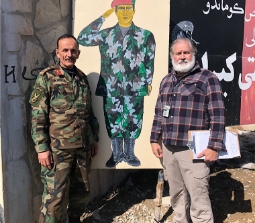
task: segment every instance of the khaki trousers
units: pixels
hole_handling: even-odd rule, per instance
[[[212,210],[208,190],[209,186],[210,170],[208,164],[201,160],[197,161],[193,161],[190,155],[190,151],[188,147],[180,146],[163,146],[163,161],[167,176],[169,185],[169,191],[171,198],[171,204],[175,214],[173,223],[212,223],[214,222]]]

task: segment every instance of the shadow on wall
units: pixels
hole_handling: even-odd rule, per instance
[[[1,204],[0,206],[0,223],[4,223],[4,215],[3,217],[4,212]]]
[[[24,131],[26,134],[26,141],[27,151],[28,151],[25,156],[25,159],[29,168],[31,177],[32,189],[31,193],[33,198],[32,203],[32,210],[30,211],[34,214],[32,214],[33,222],[38,222],[39,211],[41,204],[41,196],[43,189],[43,184],[41,183],[40,172],[40,165],[38,161],[37,153],[34,147],[34,143],[31,136],[31,107],[29,103],[29,99],[33,88],[34,82],[35,81],[30,81],[30,86],[25,93],[25,97],[26,103],[25,101],[26,111],[26,118],[27,122],[25,126],[24,127]]]
[[[91,91],[92,97],[92,104],[95,115],[99,122],[100,127],[99,138],[99,149],[98,154],[94,159],[93,157],[92,168],[100,168],[105,169],[105,164],[107,160],[111,155],[111,140],[108,135],[107,132],[105,121],[105,117],[103,107],[103,97],[95,95],[96,90],[98,81],[99,79],[99,74],[95,72],[92,72],[87,75]],[[116,168],[112,168],[110,169],[114,169]]]

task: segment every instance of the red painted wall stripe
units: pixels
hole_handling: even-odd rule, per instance
[[[240,120],[240,124],[255,124],[255,7],[254,0],[246,0],[245,12],[244,19],[244,39],[243,43],[242,62],[242,84],[238,83],[242,90],[241,95],[241,105]],[[238,26],[237,31],[238,33]],[[233,36],[234,39],[234,33]]]

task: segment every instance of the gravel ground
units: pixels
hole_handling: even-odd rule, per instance
[[[155,218],[155,213],[158,213],[155,207],[155,194],[158,174],[159,170],[139,170],[130,174],[119,186],[120,187],[108,191],[106,195],[102,197],[98,197],[91,202],[89,206],[93,214],[87,217],[83,222],[88,223],[156,223]],[[246,169],[236,168],[228,169],[216,167],[213,167],[211,172],[210,187],[209,191],[215,219],[215,223],[248,223],[255,222],[255,171]],[[168,185],[165,181],[164,186],[163,203],[165,204],[161,206],[160,213],[161,218],[160,223],[170,223],[174,215],[170,203],[168,191]]]
[[[255,223],[255,131],[239,133],[241,157],[237,159],[223,160],[216,162],[211,165],[211,173],[209,193],[211,200],[215,223]],[[92,212],[91,216],[89,216],[82,222],[87,223],[156,223],[155,218],[160,215],[160,221],[157,223],[171,223],[174,214],[170,204],[170,198],[168,192],[169,188],[166,182],[164,184],[163,203],[160,209],[156,208],[155,198],[156,188],[159,170],[152,169],[148,170],[140,170],[133,172],[116,188],[110,189],[106,195],[102,197],[98,197],[89,204],[89,207]],[[237,128],[242,130],[242,126]]]

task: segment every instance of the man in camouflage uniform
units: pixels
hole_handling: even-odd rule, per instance
[[[86,207],[89,196],[89,182],[88,175],[91,165],[91,157],[97,154],[98,144],[97,146],[99,126],[93,112],[91,100],[91,94],[88,81],[86,75],[74,65],[80,54],[79,47],[76,39],[72,35],[66,34],[58,38],[56,54],[60,61],[59,65],[46,68],[38,75],[34,88],[29,101],[32,107],[32,137],[35,143],[35,147],[38,154],[38,159],[41,166],[41,177],[44,187],[42,198],[42,204],[40,212],[39,223],[66,223],[65,215],[66,209],[64,205],[66,201],[65,195],[69,188],[69,203],[67,211],[69,218],[69,223],[76,223],[81,222],[80,218],[86,211]],[[68,187],[70,181],[70,186]]]
[[[140,160],[134,155],[134,149],[135,139],[139,137],[142,126],[144,97],[150,93],[152,80],[154,69],[155,42],[153,34],[149,31],[135,26],[132,21],[135,11],[134,6],[136,1],[128,0],[114,0],[112,3],[112,9],[108,10],[100,17],[83,29],[80,33],[77,40],[82,46],[99,46],[101,57],[101,70],[99,79],[96,90],[96,96],[103,96],[104,106],[104,111],[106,126],[108,134],[112,141],[112,154],[110,158],[106,163],[107,168],[116,166],[119,162],[124,161],[133,166],[140,166]],[[114,10],[118,18],[118,24],[113,27],[99,31],[106,18],[112,14]],[[124,152],[123,149],[123,138],[124,140]]]

